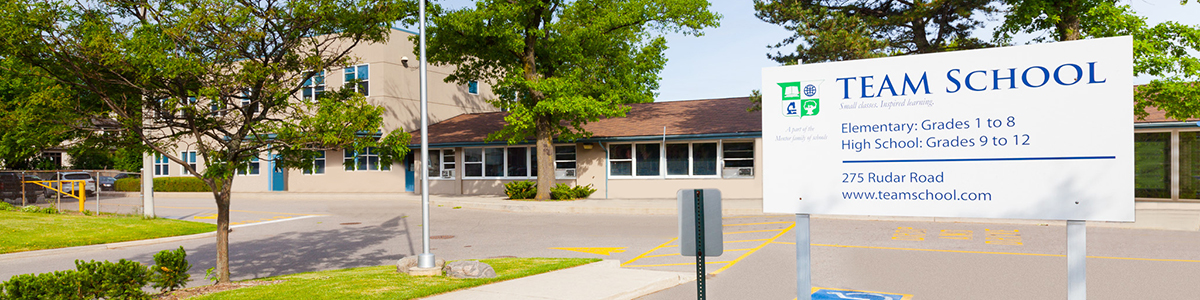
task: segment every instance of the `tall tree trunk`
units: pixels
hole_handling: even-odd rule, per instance
[[[1078,0],[1068,0],[1061,3],[1059,7],[1060,13],[1060,18],[1059,22],[1055,24],[1059,37],[1059,41],[1064,41],[1079,40],[1081,37],[1081,26],[1079,16],[1080,14],[1084,13],[1080,8],[1080,4]]]
[[[219,284],[230,283],[229,254],[229,227],[230,193],[232,182],[232,178],[219,180],[218,185],[212,186],[218,209],[217,218],[217,254],[216,269],[218,278],[217,283]]]
[[[554,148],[552,142],[553,125],[548,117],[543,116],[538,118],[536,125],[537,135],[536,143],[537,147],[537,193],[535,197],[536,200],[546,200],[551,198],[550,189],[555,185]]]

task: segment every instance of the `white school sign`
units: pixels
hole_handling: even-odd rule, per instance
[[[1134,221],[1132,42],[1130,36],[1025,46],[769,68],[763,70],[762,102],[764,155],[764,212],[774,213],[1119,221]]]

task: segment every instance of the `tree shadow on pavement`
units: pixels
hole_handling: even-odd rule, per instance
[[[232,240],[230,244],[230,267],[233,281],[322,270],[388,265],[405,256],[401,243],[407,243],[408,255],[415,255],[406,216],[402,215],[376,225],[356,225],[333,229],[302,232],[288,232],[262,239],[246,241]],[[210,283],[204,279],[206,269],[215,267],[216,247],[215,241],[189,250],[188,259],[193,266],[189,272],[192,276],[192,286]],[[138,261],[153,262],[153,254],[132,258]],[[230,235],[237,235],[236,229]]]

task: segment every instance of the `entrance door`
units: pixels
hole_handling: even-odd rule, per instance
[[[404,159],[405,177],[405,190],[408,192],[415,192],[415,180],[414,161],[414,157],[411,151],[406,155]]]
[[[280,157],[276,154],[270,163],[271,176],[270,181],[270,185],[271,191],[286,191],[286,182],[284,173],[282,169],[276,166],[275,161]]]

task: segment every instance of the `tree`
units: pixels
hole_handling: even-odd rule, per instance
[[[768,53],[768,57],[782,64],[789,65],[801,62],[812,63],[985,48],[993,45],[985,41],[971,36],[973,30],[982,27],[984,18],[998,10],[993,5],[997,0],[920,0],[914,1],[834,0],[755,0],[756,16],[765,22],[780,25],[795,34],[770,48],[777,49],[795,45],[795,53]]]
[[[292,168],[311,165],[315,149],[379,147],[384,164],[406,154],[408,135],[398,128],[382,133],[382,108],[368,104],[364,97],[351,89],[328,91],[311,101],[298,99],[303,82],[329,69],[353,63],[350,50],[360,43],[386,42],[391,22],[412,16],[416,4],[397,0],[242,1],[199,0],[108,0],[67,3],[10,1],[0,5],[0,56],[15,58],[38,69],[58,83],[81,90],[102,101],[125,135],[187,169],[211,188],[217,207],[217,282],[229,283],[228,247],[230,192],[234,172],[264,151],[274,152],[277,167]],[[180,157],[175,149],[195,149],[207,167],[201,172]]]
[[[494,82],[493,88],[498,97],[491,103],[510,112],[502,130],[489,135],[490,140],[504,139],[513,144],[535,138],[537,146],[537,199],[548,199],[554,182],[553,139],[572,140],[591,135],[582,126],[588,122],[609,117],[622,117],[629,109],[627,104],[653,101],[659,78],[657,74],[667,61],[662,52],[667,48],[663,32],[680,32],[690,35],[700,35],[703,28],[718,25],[719,15],[709,11],[709,2],[702,0],[580,0],[574,1],[552,0],[480,0],[474,7],[445,12],[432,17],[433,25],[427,28],[429,61],[436,64],[454,64],[458,67],[446,78],[447,82],[465,83],[471,80]]]
[[[0,161],[5,168],[14,169],[34,169],[40,164],[35,161],[44,149],[63,145],[63,142],[77,138],[82,134],[78,125],[86,123],[89,117],[95,114],[96,102],[87,100],[69,87],[42,76],[42,71],[11,57],[2,57],[0,61]]]
[[[1061,41],[1129,35],[1134,38],[1134,75],[1155,77],[1150,83],[1138,87],[1135,91],[1135,113],[1138,118],[1145,118],[1147,107],[1155,107],[1166,112],[1167,117],[1182,120],[1200,117],[1200,83],[1200,61],[1188,51],[1200,51],[1200,26],[1168,22],[1150,26],[1127,5],[1119,5],[1113,0],[1080,0],[1062,1],[1040,0],[1005,0],[1011,9],[993,38],[999,43],[1010,43],[1015,34],[1023,33],[1035,35],[1033,42]],[[1183,6],[1188,1],[1180,1]]]

